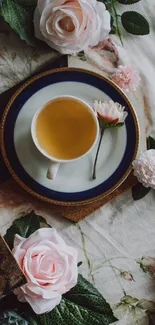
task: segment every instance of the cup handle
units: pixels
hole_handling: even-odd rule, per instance
[[[55,162],[51,161],[50,162],[50,163],[47,173],[46,177],[51,180],[54,180],[56,176],[60,166],[60,163]]]

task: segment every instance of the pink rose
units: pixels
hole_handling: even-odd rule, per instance
[[[33,233],[29,238],[24,238],[18,235],[15,236],[13,254],[19,265],[27,278],[28,283],[24,285],[21,288],[14,290],[20,302],[29,302],[35,313],[40,314],[50,311],[57,305],[60,303],[62,295],[76,285],[78,273],[77,268],[77,250],[67,245],[58,234],[56,230],[52,228],[42,228]]]
[[[34,21],[35,33],[36,37],[44,41],[51,47],[64,54],[68,54],[77,53],[82,50],[86,50],[89,45],[92,46],[99,44],[97,43],[107,38],[110,31],[110,15],[106,8],[104,4],[95,0],[38,0],[38,4],[34,16]]]

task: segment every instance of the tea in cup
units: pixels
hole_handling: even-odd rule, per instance
[[[31,132],[34,144],[42,154],[50,160],[50,166],[46,176],[52,180],[56,174],[61,163],[67,163],[78,159],[89,153],[92,149],[97,141],[99,130],[98,120],[92,108],[81,99],[71,96],[63,96],[54,98],[46,103],[38,109],[33,118],[31,128]]]

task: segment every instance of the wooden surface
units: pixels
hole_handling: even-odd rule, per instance
[[[53,211],[64,217],[73,221],[73,222],[77,222],[81,220],[109,202],[114,199],[123,192],[131,187],[137,183],[137,181],[135,177],[131,174],[130,174],[123,184],[117,189],[113,192],[105,197],[92,203],[86,204],[87,205],[68,207],[64,207],[60,206],[52,205],[53,209]]]
[[[131,173],[121,186],[109,195],[102,199],[96,201],[92,203],[80,206],[74,206],[70,207],[59,206],[47,203],[37,199],[26,192],[12,179],[8,181],[1,184],[0,187],[0,206],[7,206],[8,209],[15,209],[16,207],[28,204],[35,209],[41,207],[45,207],[45,211],[46,210],[50,211],[56,215],[66,218],[74,222],[78,222],[110,201],[114,199],[123,192],[128,189],[132,187],[137,182],[135,177]]]
[[[18,287],[26,283],[26,279],[14,258],[9,248],[3,238],[0,235],[0,298],[1,298],[9,294],[13,290]]]

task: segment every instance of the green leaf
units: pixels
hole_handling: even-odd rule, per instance
[[[34,33],[33,20],[34,11],[37,4],[37,0],[15,0],[3,0],[0,12],[4,19],[10,26],[20,37],[21,39],[26,41],[28,45],[34,45],[35,43]]]
[[[78,261],[77,267],[80,267],[82,265],[82,261],[80,261],[79,263]]]
[[[101,130],[102,128],[105,129],[108,127],[108,123],[103,119],[98,119]]]
[[[150,301],[146,299],[143,299],[139,300],[139,301],[137,305],[137,307],[138,307],[153,313],[155,312],[155,303],[152,301]]]
[[[134,304],[138,302],[138,299],[129,295],[125,295],[125,296],[121,298],[121,302],[123,302],[127,304],[131,304],[129,305]]]
[[[111,28],[110,34],[116,34],[116,26],[114,24]]]
[[[35,7],[36,7],[37,3],[37,0],[12,0],[15,2],[19,4],[20,5],[24,6],[25,7],[30,7],[28,6]]]
[[[15,220],[12,225],[7,231],[5,236],[4,237],[4,238],[11,250],[13,247],[14,238],[15,234],[19,234],[21,236],[25,238],[29,237],[30,235],[38,229],[42,228],[43,227],[50,227],[47,223],[45,219],[43,217],[36,215],[32,210],[32,212],[26,215],[25,216]]]
[[[59,305],[55,308],[49,313],[38,316],[38,318],[42,325],[102,325],[107,325],[112,323],[116,321],[116,319],[113,315],[112,311],[109,305],[98,291],[94,288],[92,284],[91,284],[80,275],[79,274],[78,284],[64,296]]]
[[[39,322],[35,313],[29,310],[30,311],[24,312],[23,317],[25,317],[28,322],[29,325],[41,325],[41,323]]]
[[[108,128],[118,128],[123,126],[124,124],[124,122],[121,122],[116,124],[110,123],[109,124]]]
[[[149,136],[147,139],[147,150],[151,149],[155,149],[155,141],[153,137]]]
[[[126,11],[128,12],[124,12],[121,17],[122,24],[125,30],[130,33],[136,35],[144,35],[149,34],[150,30],[149,25],[147,21],[142,15],[137,12],[133,11]]]
[[[76,304],[91,310],[93,309],[93,311],[98,313],[105,314],[111,318],[112,314],[112,313],[111,309],[109,305],[103,297],[93,285],[89,282],[81,275],[79,275],[78,280],[78,284],[65,295],[65,298],[68,299]]]
[[[99,121],[100,128],[106,129],[109,128],[116,128],[120,127],[124,125],[124,122],[116,123],[111,122],[107,122],[103,119],[98,118],[100,119],[98,119]]]
[[[135,201],[141,199],[147,195],[151,189],[152,188],[147,188],[142,185],[141,183],[137,183],[136,185],[132,187],[132,196]]]
[[[133,4],[138,2],[142,0],[117,0],[118,2],[122,4],[127,5]]]
[[[3,325],[29,325],[29,322],[28,322],[22,317],[14,311],[6,311],[0,314],[0,324]]]

